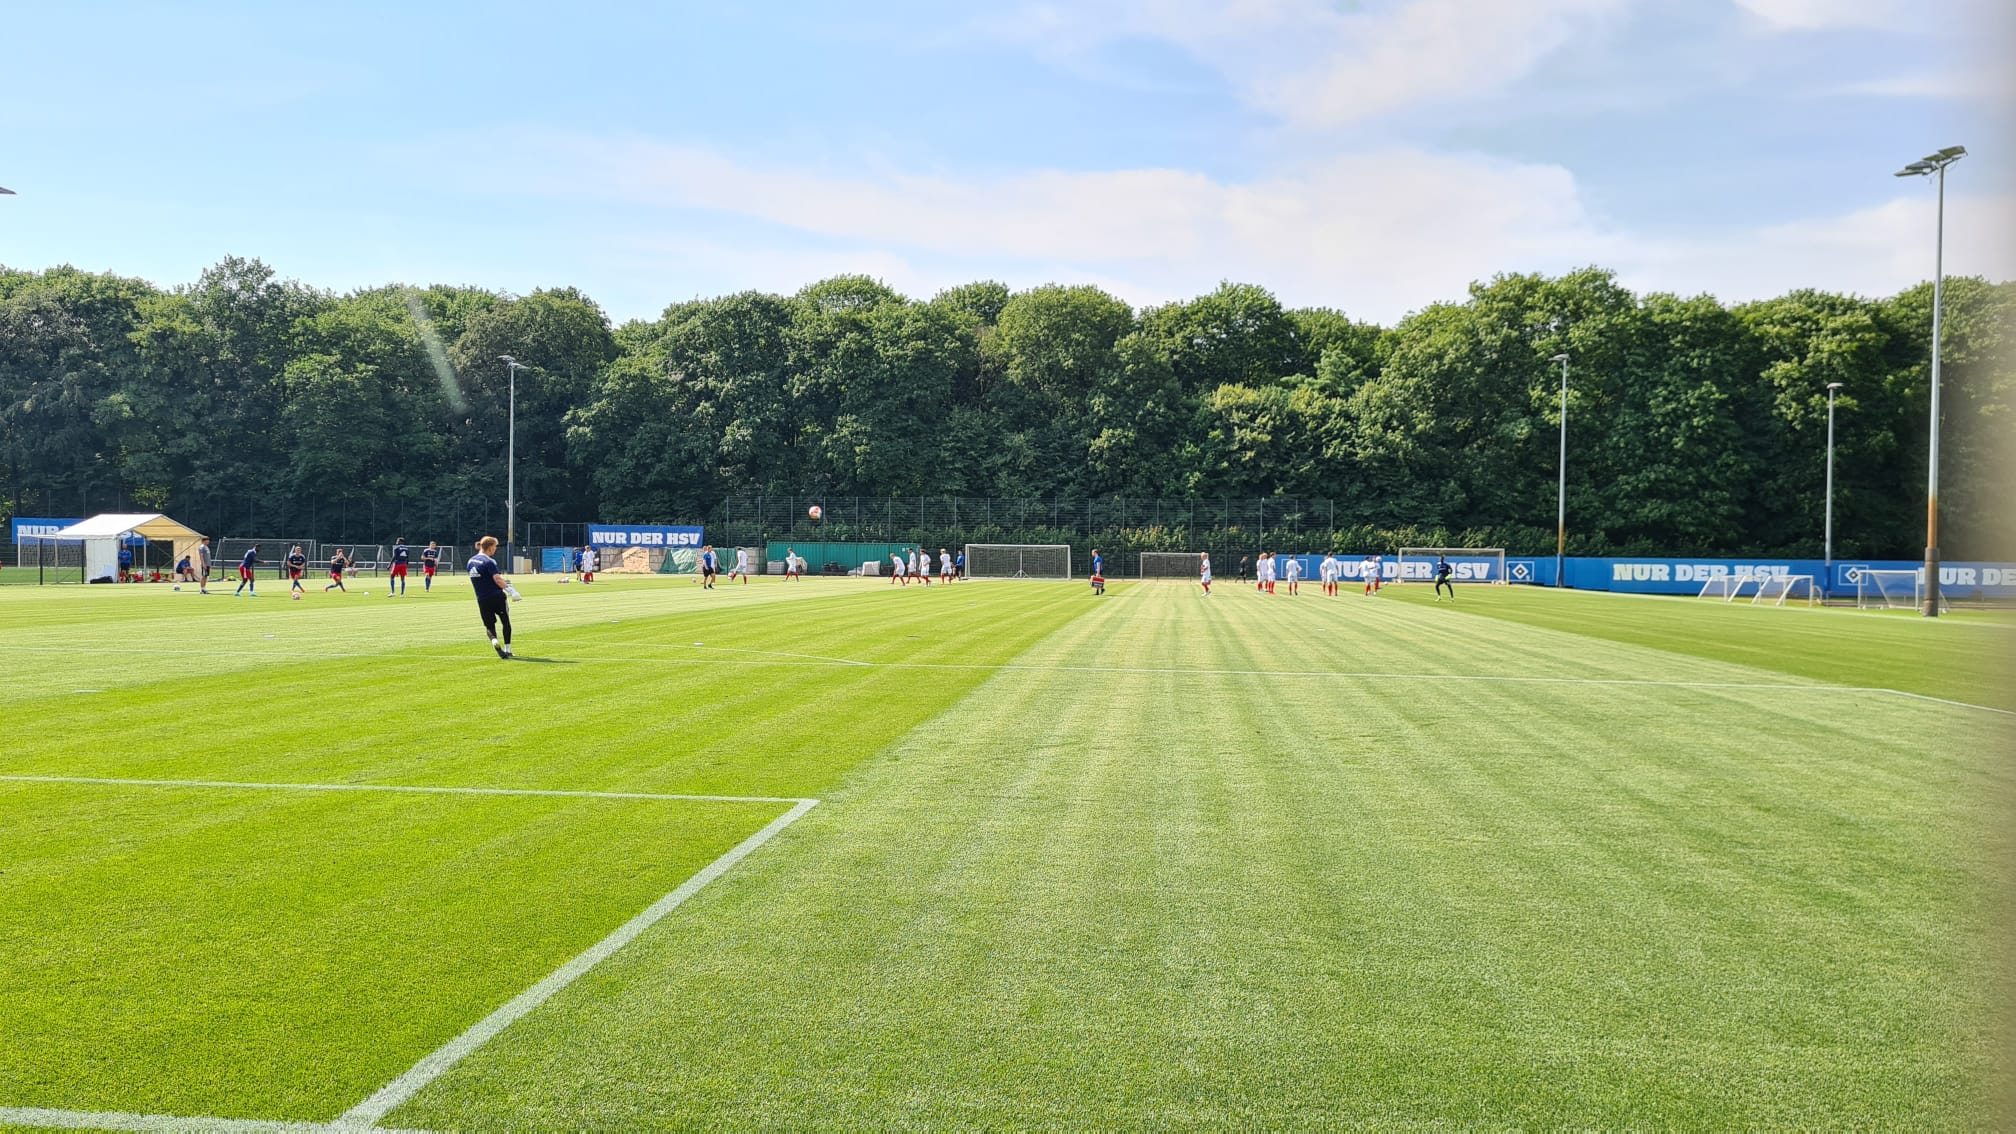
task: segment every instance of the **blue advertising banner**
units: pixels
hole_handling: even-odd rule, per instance
[[[698,548],[703,544],[704,528],[699,526],[625,525],[593,524],[588,527],[587,543],[597,547],[630,548],[634,547],[655,548]]]
[[[1568,557],[1565,562],[1566,584],[1575,589],[1670,595],[1700,594],[1712,579],[1724,576],[1810,576],[1821,589],[1835,597],[1853,597],[1865,571],[1920,571],[1923,563],[1899,560],[1837,561],[1830,566],[1823,560],[1757,557],[1740,559]],[[1944,562],[1940,571],[1942,591],[1952,600],[2016,599],[2016,562]],[[1555,582],[1555,561],[1549,557],[1507,559],[1508,581],[1552,587]]]

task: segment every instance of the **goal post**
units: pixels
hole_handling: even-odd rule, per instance
[[[1923,569],[1874,569],[1865,567],[1854,572],[1857,609],[1895,609],[1922,610],[1925,589]],[[1941,610],[1950,610],[1942,588],[1939,599]]]
[[[1398,554],[1396,582],[1433,581],[1436,560],[1447,557],[1452,568],[1451,579],[1458,582],[1477,582],[1504,583],[1508,581],[1505,565],[1504,548],[1465,547],[1401,547]]]
[[[1145,551],[1140,553],[1139,577],[1144,580],[1159,579],[1181,579],[1194,581],[1199,576],[1200,566],[1199,552],[1155,552]]]
[[[1789,601],[1802,602],[1808,605],[1817,605],[1820,600],[1819,590],[1812,575],[1771,575],[1762,577],[1751,600],[1752,605],[1767,603],[1777,606],[1785,606]]]
[[[965,548],[966,564],[964,577],[971,579],[1034,579],[1067,580],[1072,579],[1071,545],[997,544],[967,544]]]

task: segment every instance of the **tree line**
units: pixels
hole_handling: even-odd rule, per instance
[[[1706,296],[1634,295],[1605,270],[1502,275],[1384,327],[1325,308],[1287,309],[1261,286],[1229,283],[1192,300],[1138,310],[1096,287],[968,284],[919,301],[859,275],[820,280],[789,296],[750,292],[670,305],[658,319],[613,326],[593,300],[569,287],[516,296],[477,288],[387,286],[338,295],[282,279],[260,261],[228,258],[180,288],[66,268],[0,271],[0,516],[160,509],[214,533],[359,539],[461,537],[502,528],[508,377],[500,355],[518,359],[516,427],[520,521],[692,522],[745,495],[1196,500],[1279,497],[1322,501],[1335,529],[1545,550],[1553,547],[1560,375],[1552,356],[1568,355],[1568,505],[1575,552],[1817,555],[1821,539],[1828,384],[1839,382],[1835,488],[1836,555],[1911,558],[1923,548],[1932,287],[1876,299],[1808,290],[1732,306]],[[1949,559],[2016,553],[2006,489],[2016,377],[2009,362],[2016,284],[1957,278],[1945,286],[1941,539]]]

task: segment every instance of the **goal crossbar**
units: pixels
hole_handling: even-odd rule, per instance
[[[1770,575],[1762,577],[1751,600],[1752,605],[1768,602],[1772,605],[1783,606],[1789,601],[1803,601],[1808,605],[1817,605],[1820,600],[1820,593],[1813,575]]]

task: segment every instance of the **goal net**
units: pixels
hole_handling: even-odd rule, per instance
[[[1504,548],[1464,548],[1404,547],[1399,549],[1397,582],[1433,581],[1436,560],[1446,558],[1450,563],[1452,581],[1503,583],[1507,581]]]
[[[1199,574],[1201,561],[1197,552],[1141,552],[1139,574],[1141,579],[1182,579],[1195,581]]]
[[[1724,574],[1711,576],[1705,580],[1698,597],[1718,599],[1727,602],[1733,602],[1748,590],[1752,595],[1753,601],[1758,588],[1767,577],[1749,574]]]
[[[1821,599],[1813,576],[1806,575],[1772,575],[1761,579],[1751,600],[1752,605],[1766,603],[1782,607],[1789,602],[1803,602],[1809,605],[1816,605]]]
[[[1072,578],[1071,549],[1069,545],[968,544],[965,548],[966,560],[965,577],[972,579],[1001,579],[1020,578],[1066,580]]]
[[[1855,575],[1858,609],[1894,609],[1917,610],[1923,607],[1925,589],[1923,569],[1878,569],[1862,568]],[[1943,590],[1940,595],[1940,609],[1949,609]]]

